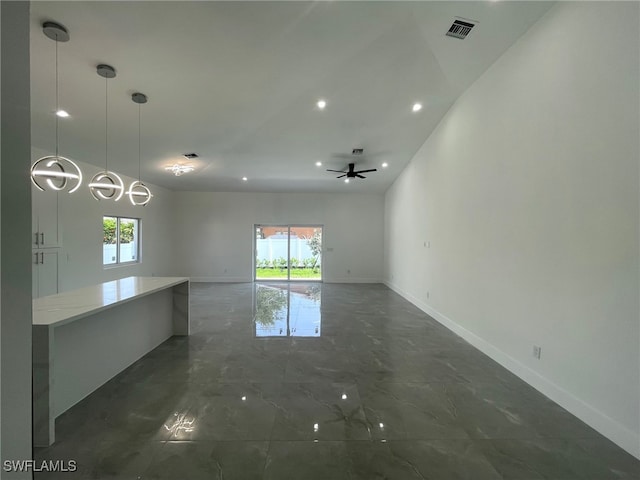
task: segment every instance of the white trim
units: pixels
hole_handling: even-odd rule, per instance
[[[507,354],[474,333],[468,330],[446,316],[389,281],[385,280],[384,284],[433,318],[444,326],[464,339],[479,350],[519,377],[527,383],[605,436],[635,457],[640,459],[640,435],[595,408]]]
[[[190,277],[192,283],[251,283],[254,281],[249,277],[242,277],[222,276],[218,276],[212,277],[206,276],[208,277]]]
[[[376,278],[364,277],[339,277],[335,278],[325,279],[323,283],[363,283],[367,284],[372,283],[370,284],[377,283],[384,283],[380,279]]]

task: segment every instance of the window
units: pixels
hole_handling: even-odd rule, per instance
[[[109,216],[103,216],[103,265],[107,266],[119,264],[134,263],[139,261],[140,231],[140,219]]]

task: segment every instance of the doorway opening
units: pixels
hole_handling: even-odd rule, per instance
[[[255,239],[254,260],[254,281],[322,281],[322,241],[323,225],[270,225],[256,224],[254,230]]]

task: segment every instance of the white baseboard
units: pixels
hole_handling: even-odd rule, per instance
[[[380,279],[365,277],[342,277],[338,278],[334,278],[322,280],[326,283],[364,283],[368,284],[379,283],[384,283]]]
[[[245,277],[219,276],[213,277],[190,277],[191,282],[196,283],[252,283],[253,279]]]
[[[468,330],[391,282],[384,280],[384,284],[433,318],[444,326],[464,339],[476,348],[519,377],[527,383],[580,419],[600,433],[640,460],[640,435],[586,403],[574,395],[502,351],[474,333]]]
[[[217,276],[213,276],[209,277],[190,277],[190,281],[194,283],[252,283],[254,279],[247,277]],[[364,277],[345,277],[343,278],[322,279],[324,283],[384,283],[379,279],[375,279]],[[273,280],[275,281],[286,282],[286,278],[281,280]]]

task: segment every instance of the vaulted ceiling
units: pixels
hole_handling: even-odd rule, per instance
[[[67,27],[71,41],[58,44],[60,105],[72,115],[59,121],[60,155],[104,167],[105,157],[105,80],[95,73],[99,63],[111,64],[118,74],[108,82],[108,166],[120,174],[138,177],[138,106],[130,100],[136,90],[146,94],[150,101],[141,107],[142,179],[175,190],[214,191],[244,191],[385,192],[458,97],[551,6],[551,2],[273,2],[267,1],[249,2],[62,2],[48,1],[31,3],[32,144],[49,152],[55,147],[54,110],[55,43],[42,33],[42,21],[55,21]],[[356,168],[379,168],[365,178],[346,184],[324,169],[345,169],[353,148],[364,148],[364,155],[355,158]],[[444,35],[457,17],[476,23],[465,41]],[[175,163],[192,163],[196,171],[177,177],[164,168]],[[195,152],[200,158],[190,161],[181,154]],[[315,104],[321,98],[328,102],[323,111]],[[411,110],[417,101],[424,106],[418,113]]]

